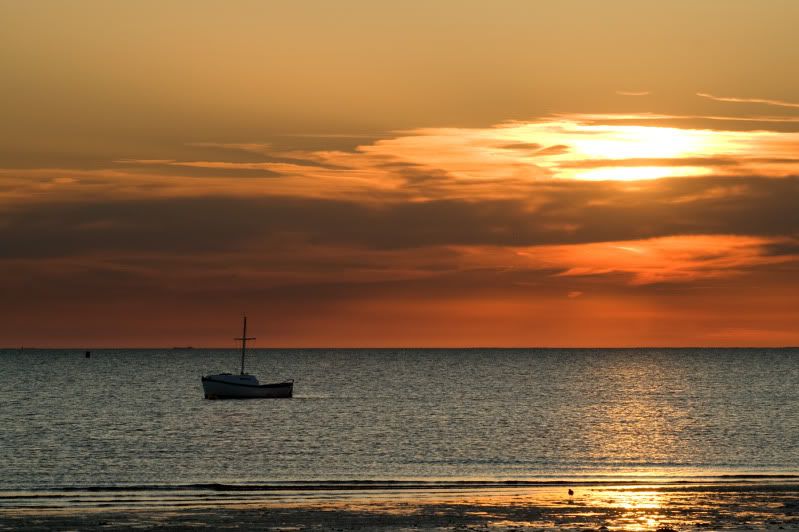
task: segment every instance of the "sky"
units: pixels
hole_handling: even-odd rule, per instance
[[[230,346],[245,312],[258,347],[446,347],[799,346],[799,55],[795,32],[799,3],[792,0],[552,1],[203,1],[4,1],[0,7],[0,344],[7,347]]]

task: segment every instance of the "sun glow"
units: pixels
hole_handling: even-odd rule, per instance
[[[717,152],[721,146],[720,138],[715,131],[653,126],[629,126],[613,124],[605,125],[561,122],[548,131],[555,137],[552,141],[563,148],[557,153],[541,155],[545,158],[538,163],[549,168],[555,176],[581,180],[609,180],[626,181],[645,180],[676,176],[698,176],[712,173],[712,169],[704,166],[689,164],[687,160],[705,158]]]
[[[673,177],[691,177],[711,175],[794,175],[799,165],[794,156],[799,146],[799,133],[681,128],[653,125],[629,125],[617,123],[621,119],[631,120],[636,118],[614,115],[588,117],[560,115],[554,118],[528,122],[511,122],[484,128],[429,128],[407,131],[396,137],[359,147],[357,157],[366,158],[382,170],[387,160],[413,168],[434,169],[451,186],[473,186],[476,182],[485,189],[500,190],[490,184],[500,182],[507,188],[533,180],[636,181]],[[331,164],[341,165],[342,160],[329,160]]]
[[[582,180],[613,180],[626,181],[656,179],[678,175],[687,176],[696,176],[710,173],[710,169],[697,166],[688,166],[668,164],[648,164],[635,165],[635,161],[647,162],[675,160],[703,156],[713,147],[713,133],[708,131],[646,126],[616,126],[580,126],[589,136],[577,135],[571,140],[569,157],[578,161],[570,177]],[[591,161],[586,166],[594,165],[596,168],[580,168],[580,161]]]
[[[571,143],[573,154],[585,158],[622,159],[661,158],[685,157],[699,155],[707,151],[708,146],[712,144],[712,132],[699,130],[687,130],[667,127],[606,125],[608,126],[582,126],[582,130],[593,133],[591,138],[575,136]]]
[[[677,168],[668,166],[642,166],[614,167],[613,166],[600,168],[582,170],[574,172],[573,178],[581,180],[602,181],[633,181],[657,179],[661,178],[677,176],[691,176],[706,175],[710,173],[710,169],[699,167],[681,167]]]

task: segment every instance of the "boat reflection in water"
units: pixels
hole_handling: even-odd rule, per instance
[[[256,377],[245,373],[244,366],[247,340],[254,340],[254,337],[247,337],[247,317],[243,316],[243,336],[235,339],[242,342],[241,357],[241,370],[239,375],[225,373],[203,376],[201,380],[203,387],[205,399],[242,399],[265,398],[291,398],[293,391],[293,379],[278,383],[260,384]]]

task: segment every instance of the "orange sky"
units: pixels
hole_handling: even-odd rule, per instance
[[[247,312],[259,346],[799,346],[799,70],[795,31],[799,2],[786,1],[560,2],[254,2],[86,2],[69,3],[6,2],[0,12],[0,346],[229,346],[242,312]]]

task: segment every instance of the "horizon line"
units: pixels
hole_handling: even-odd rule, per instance
[[[251,350],[394,350],[534,350],[555,349],[559,350],[572,349],[580,350],[601,349],[605,350],[618,349],[780,349],[799,349],[799,345],[748,345],[733,346],[711,345],[704,346],[698,345],[669,346],[655,345],[632,345],[630,346],[290,346],[250,347]],[[82,351],[105,350],[156,350],[160,349],[172,351],[189,350],[207,350],[211,349],[226,350],[240,350],[240,347],[232,346],[119,346],[112,347],[108,346],[90,347],[58,346],[52,347],[18,346],[16,347],[0,347],[0,351],[51,350],[69,350]]]

